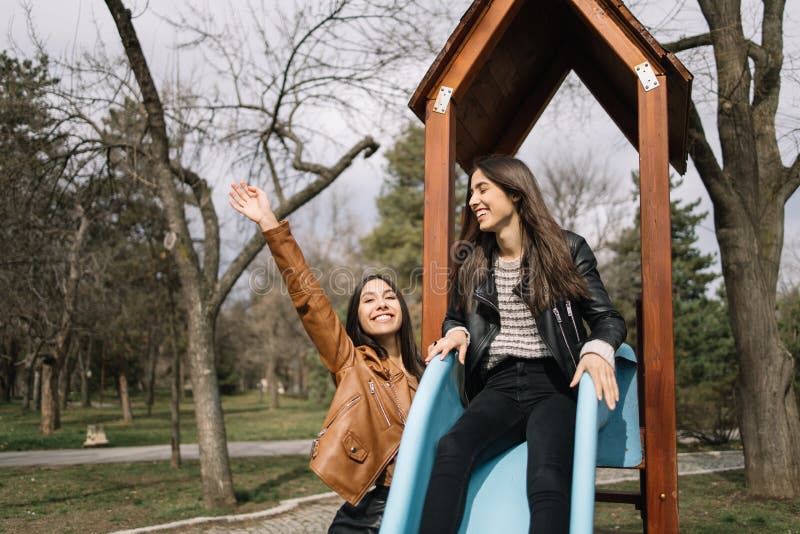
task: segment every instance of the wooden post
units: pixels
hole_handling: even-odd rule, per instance
[[[647,466],[646,533],[678,533],[678,503],[673,326],[669,181],[667,82],[666,76],[658,76],[660,86],[647,92],[638,83],[638,129],[639,133],[642,278],[643,357],[647,360],[648,381],[644,400],[647,417],[645,455]]]
[[[454,223],[455,140],[456,114],[455,103],[451,100],[444,115],[433,111],[434,100],[428,100],[426,106],[425,137],[425,174],[424,197],[423,248],[422,338],[423,354],[428,345],[441,336],[441,324],[447,308],[447,284],[451,266],[450,257],[450,247],[453,241]]]

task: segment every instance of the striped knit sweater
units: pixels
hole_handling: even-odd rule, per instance
[[[551,357],[550,351],[538,332],[533,315],[528,306],[513,290],[520,280],[521,268],[521,257],[510,261],[506,261],[496,257],[494,263],[495,282],[497,291],[500,316],[500,331],[490,345],[488,357],[484,360],[483,365],[486,370],[493,368],[502,361],[509,357],[523,358],[528,359]]]

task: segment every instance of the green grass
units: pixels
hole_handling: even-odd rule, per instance
[[[73,532],[77,533],[102,532],[160,524],[187,518],[231,513],[230,510],[207,511],[203,507],[198,462],[185,462],[181,470],[171,469],[168,462],[76,466],[53,468],[32,467],[3,469],[0,479],[0,532]],[[284,499],[331,491],[310,471],[306,457],[237,458],[231,461],[235,490],[239,504],[233,513],[245,513],[270,508]]]
[[[679,478],[679,515],[680,531],[693,534],[769,533],[800,534],[800,499],[790,500],[771,500],[757,499],[746,495],[744,471],[728,471],[702,475],[684,476]],[[642,523],[638,513],[632,505],[622,505],[599,503],[596,509],[595,527],[597,532],[616,532],[623,533],[642,532]],[[606,487],[618,490],[638,490],[638,482],[618,484]]]
[[[37,467],[4,469],[0,482],[0,532],[103,532],[159,524],[187,518],[232,513],[228,510],[208,511],[203,508],[197,462],[187,462],[182,470],[172,470],[166,462],[51,468]],[[746,494],[742,470],[720,473],[680,477],[680,531],[693,534],[800,533],[800,499],[783,501],[754,499]],[[235,490],[239,504],[233,513],[247,513],[272,507],[280,500],[330,491],[309,470],[305,457],[264,457],[232,460]],[[642,525],[638,513],[631,505],[597,504],[596,532],[642,533]],[[635,489],[635,483],[622,483],[606,487],[616,489]]]
[[[157,445],[170,443],[171,428],[169,398],[165,396],[157,399],[151,415],[147,417],[142,398],[133,398],[134,420],[130,423],[124,423],[119,406],[83,408],[72,406],[62,413],[62,428],[52,435],[46,437],[38,433],[39,415],[36,411],[24,411],[19,403],[0,404],[0,451],[47,450],[69,448],[80,448],[86,437],[87,424],[102,424],[111,446]],[[313,404],[309,401],[283,396],[278,410],[268,410],[266,402],[260,402],[256,392],[246,394],[222,397],[228,441],[300,439],[313,437],[320,428],[326,412],[326,407]],[[181,405],[181,443],[196,443],[195,417],[191,398],[187,398]]]

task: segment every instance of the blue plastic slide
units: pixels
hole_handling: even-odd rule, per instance
[[[611,467],[633,467],[641,462],[642,454],[639,433],[636,364],[634,353],[628,345],[623,345],[616,353],[616,372],[621,399],[612,413],[603,402],[598,403],[592,381],[588,374],[584,374],[579,387],[570,529],[572,534],[590,534],[593,530],[595,466],[599,465]],[[458,367],[455,363],[455,353],[451,353],[441,362],[437,356],[428,366],[415,396],[405,428],[381,529],[382,534],[417,532],[438,440],[446,433],[463,411],[458,385]],[[471,477],[460,533],[502,532],[511,534],[528,532],[529,514],[525,488],[527,445],[522,443],[478,467]]]

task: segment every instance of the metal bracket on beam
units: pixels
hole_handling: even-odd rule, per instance
[[[445,114],[448,106],[449,101],[453,91],[452,87],[441,86],[435,102],[433,107],[433,111],[441,114]]]
[[[649,91],[659,86],[659,81],[648,61],[635,66],[635,70],[645,91]]]

